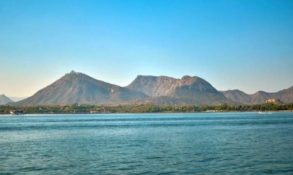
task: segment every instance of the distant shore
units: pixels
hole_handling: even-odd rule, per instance
[[[83,105],[73,104],[75,105],[45,106],[0,106],[0,114],[96,114],[119,113],[186,113],[209,112],[270,112],[284,112],[282,111],[293,112],[293,104],[270,104],[248,105],[230,105],[224,104],[211,106],[205,105],[197,106],[199,105],[159,105],[149,104],[127,105],[117,105],[113,106],[99,105]]]

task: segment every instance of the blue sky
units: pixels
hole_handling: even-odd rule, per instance
[[[279,0],[157,0],[107,0],[103,1],[93,0],[0,0],[0,92],[12,96],[29,96],[72,70],[85,73],[95,78],[120,85],[128,85],[138,74],[157,75],[166,75],[179,78],[185,75],[197,75],[207,80],[219,90],[232,89],[240,89],[248,93],[252,93],[258,90],[275,91],[293,86],[293,1]]]

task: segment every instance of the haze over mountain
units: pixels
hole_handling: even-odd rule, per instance
[[[12,100],[3,94],[1,95],[0,96],[0,105],[5,105],[9,103],[14,102]]]
[[[293,87],[279,91],[280,92],[271,93],[260,91],[254,94],[250,95],[238,90],[219,91],[208,82],[200,77],[194,76],[184,76],[180,79],[178,79],[166,76],[146,76],[140,75],[131,83],[127,87],[122,87],[92,78],[90,76],[72,71],[50,85],[40,90],[32,96],[12,104],[17,105],[31,106],[36,105],[59,105],[82,104],[95,104],[99,105],[104,104],[106,105],[119,104],[150,103],[159,104],[183,104],[202,105],[233,104],[260,104],[271,98],[279,99],[285,103],[293,103]]]
[[[147,97],[142,93],[134,91],[98,80],[81,73],[79,73],[72,71],[50,85],[39,91],[32,96],[28,98],[16,103],[18,105],[57,105],[76,104],[74,103],[83,104],[113,104],[130,102],[134,100],[141,100]]]

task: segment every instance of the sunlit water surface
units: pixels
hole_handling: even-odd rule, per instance
[[[89,115],[35,115],[13,116],[0,116],[0,174],[137,174],[263,174],[293,174],[293,113],[207,113],[185,114],[111,114]]]

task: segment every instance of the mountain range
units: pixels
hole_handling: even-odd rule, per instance
[[[127,104],[150,103],[161,105],[164,104],[173,104],[171,105],[182,104],[209,105],[225,104],[261,104],[272,98],[281,100],[284,103],[293,103],[293,86],[289,88],[273,93],[259,91],[254,94],[247,94],[239,90],[220,91],[215,88],[207,81],[197,76],[183,76],[182,78],[178,79],[166,76],[148,76],[140,75],[136,77],[134,81],[127,86],[123,87],[95,79],[85,74],[72,71],[72,72],[66,74],[62,77],[48,86],[38,91],[32,96],[18,102],[13,103],[10,101],[11,105],[29,106],[40,105],[60,105],[79,104],[108,105]]]
[[[271,99],[279,99],[281,102],[286,103],[292,103],[293,101],[293,86],[289,87],[291,88],[281,90],[277,92],[269,93],[270,92],[259,91],[255,93],[250,95],[243,92],[239,90],[234,90],[222,91],[225,97],[231,100],[240,104],[261,104],[265,102],[266,100]]]

